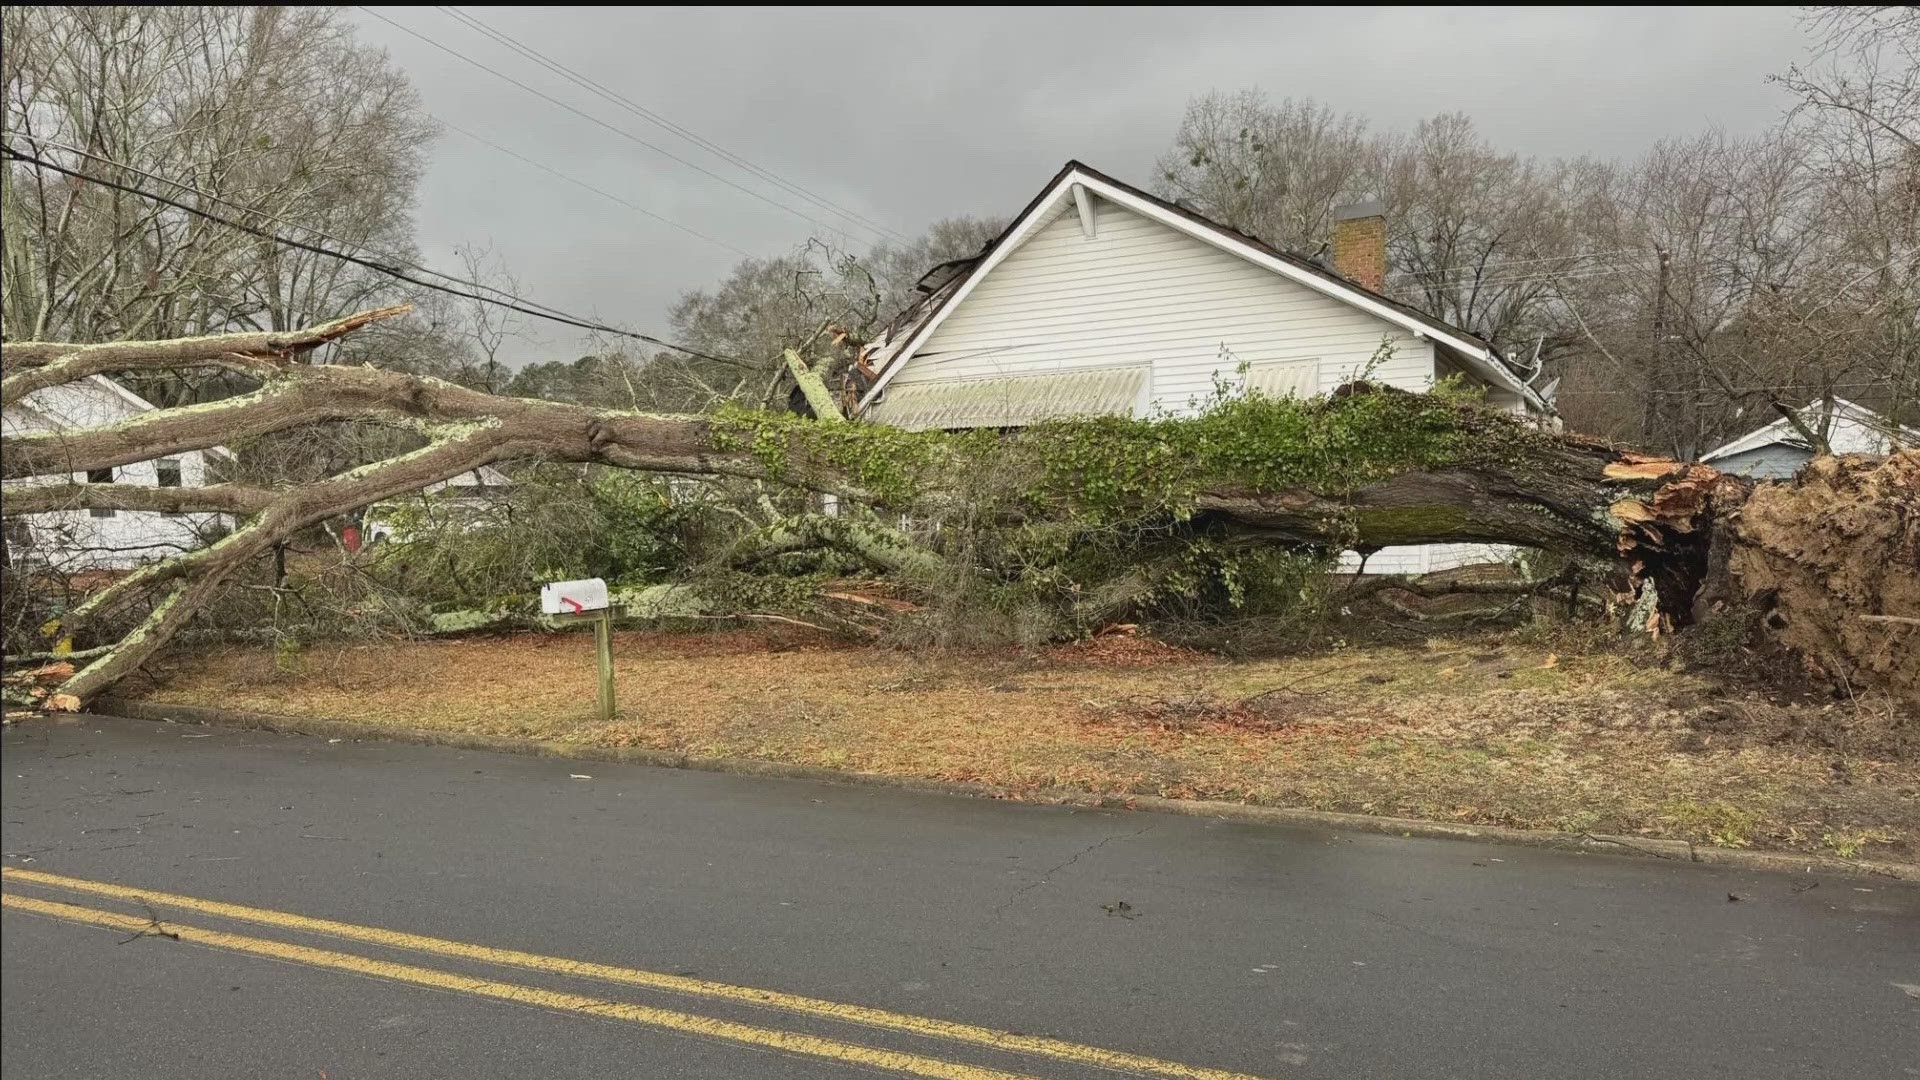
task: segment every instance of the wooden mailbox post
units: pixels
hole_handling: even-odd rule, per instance
[[[615,707],[611,638],[611,611],[606,583],[600,578],[553,583],[543,586],[541,596],[542,612],[557,622],[566,623],[590,620],[594,622],[598,673],[598,709],[600,721],[609,722],[615,718]]]

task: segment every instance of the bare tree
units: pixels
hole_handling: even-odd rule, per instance
[[[879,311],[882,317],[892,316],[918,299],[915,287],[928,272],[939,265],[975,256],[1007,227],[1007,219],[999,217],[979,218],[965,215],[936,221],[920,236],[907,244],[883,244],[870,251],[862,260],[872,273],[881,296]]]
[[[1800,99],[1800,110],[1847,113],[1854,121],[1910,152],[1920,150],[1920,9],[1913,5],[1856,5],[1809,7],[1804,21],[1817,38],[1815,69],[1795,65],[1775,79]]]
[[[1560,410],[1570,426],[1648,444],[1685,460],[1780,416],[1812,447],[1822,448],[1835,401],[1846,397],[1907,423],[1920,403],[1920,94],[1916,87],[1920,29],[1909,8],[1815,8],[1821,65],[1780,77],[1797,101],[1786,120],[1760,136],[1734,137],[1718,131],[1660,142],[1637,162],[1536,162],[1492,147],[1457,113],[1422,121],[1407,135],[1367,136],[1363,121],[1305,100],[1272,103],[1254,91],[1193,101],[1161,167],[1161,189],[1217,219],[1304,254],[1323,249],[1336,203],[1363,195],[1382,198],[1388,216],[1389,294],[1484,337],[1542,382],[1560,380]]]
[[[1157,185],[1162,193],[1236,229],[1253,234],[1280,247],[1311,252],[1326,239],[1332,225],[1331,212],[1340,201],[1365,192],[1369,152],[1365,121],[1350,114],[1336,115],[1330,107],[1310,99],[1284,99],[1276,105],[1258,90],[1229,94],[1212,94],[1190,102],[1171,150],[1158,163]]]
[[[502,391],[511,376],[500,358],[501,349],[518,335],[516,321],[520,316],[486,299],[465,299],[465,330],[474,357],[471,366],[454,381],[493,393]],[[517,296],[521,285],[501,257],[489,247],[466,245],[456,249],[466,280],[479,283],[491,292]]]
[[[795,252],[774,258],[741,260],[727,279],[715,287],[687,292],[670,311],[670,323],[679,342],[707,355],[659,353],[646,365],[644,405],[694,410],[728,398],[764,404],[782,383],[784,350],[794,348],[819,354],[824,378],[839,370],[884,321],[915,300],[914,285],[933,266],[977,254],[1005,225],[997,219],[958,217],[935,222],[924,235],[905,245],[881,245],[860,255],[816,239]]]
[[[1753,415],[1770,409],[1774,389],[1806,377],[1807,364],[1790,361],[1783,352],[1756,347],[1776,328],[1781,296],[1816,285],[1825,228],[1810,178],[1801,167],[1807,148],[1789,132],[1744,139],[1718,134],[1664,141],[1631,169],[1603,171],[1601,181],[1582,206],[1586,241],[1625,256],[1612,273],[1583,278],[1571,273],[1545,279],[1570,318],[1605,364],[1610,390],[1624,373],[1638,392],[1641,415],[1631,434],[1687,459],[1754,425]]]
[[[1920,409],[1920,8],[1903,6],[1815,7],[1808,16],[1827,69],[1812,74],[1796,67],[1778,81],[1800,99],[1791,119],[1815,152],[1812,165],[1822,177],[1827,218],[1837,237],[1834,284],[1842,292],[1833,306],[1848,314],[1852,366],[1845,376],[1883,387],[1869,396],[1887,416],[1908,417]]]
[[[1545,311],[1553,297],[1548,274],[1581,272],[1597,265],[1581,252],[1557,166],[1542,166],[1488,145],[1465,114],[1452,113],[1421,121],[1410,135],[1380,138],[1373,143],[1368,185],[1383,198],[1388,212],[1389,291],[1419,308],[1514,351],[1557,353],[1563,341]]]
[[[1202,97],[1190,104],[1171,150],[1159,163],[1159,189],[1211,218],[1300,254],[1324,253],[1339,204],[1364,197],[1380,198],[1388,212],[1389,294],[1531,358],[1543,343],[1550,355],[1563,344],[1556,325],[1543,314],[1552,297],[1543,271],[1585,269],[1556,166],[1541,166],[1488,145],[1464,114],[1445,114],[1420,122],[1410,135],[1367,135],[1364,121],[1308,99],[1273,103],[1257,92]]]
[[[413,93],[382,52],[357,43],[338,9],[263,7],[11,7],[5,9],[5,143],[11,149],[126,188],[142,189],[268,232],[291,232],[380,258],[404,260],[410,255],[410,207],[429,129]],[[161,337],[247,328],[287,330],[401,294],[396,282],[373,271],[281,245],[115,187],[8,161],[0,201],[5,236],[3,326],[9,339]]]
[[[1804,443],[1823,450],[1836,399],[1859,400],[1895,422],[1910,417],[1920,396],[1920,122],[1915,87],[1919,26],[1906,9],[1817,9],[1810,21],[1825,33],[1819,50],[1826,65],[1813,72],[1796,67],[1777,81],[1799,98],[1785,122],[1763,135],[1736,139],[1719,132],[1659,143],[1643,160],[1623,168],[1583,164],[1577,220],[1588,245],[1642,253],[1603,277],[1559,276],[1553,282],[1560,313],[1587,346],[1572,364],[1563,398],[1570,418],[1595,430],[1610,430],[1689,458],[1774,417],[1784,417]]]

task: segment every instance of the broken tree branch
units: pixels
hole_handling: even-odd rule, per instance
[[[125,370],[196,366],[236,366],[256,375],[268,368],[262,361],[286,361],[379,320],[396,316],[411,310],[412,304],[405,304],[362,312],[310,328],[288,332],[254,332],[157,341],[128,341],[88,344],[45,342],[10,342],[0,346],[0,405],[12,405],[34,391],[99,374]]]
[[[790,348],[783,351],[787,369],[792,375],[817,419],[835,421],[844,419],[837,402],[818,372],[811,369],[796,350]]]

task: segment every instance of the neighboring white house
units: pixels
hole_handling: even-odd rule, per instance
[[[10,520],[7,538],[10,559],[38,561],[66,571],[125,568],[203,545],[207,537],[232,524],[226,515],[80,509],[55,511]],[[120,422],[153,410],[153,405],[108,377],[97,376],[36,391],[0,413],[0,425],[8,436],[72,430]],[[6,488],[74,482],[196,487],[207,484],[206,457],[230,460],[232,455],[221,447],[107,469],[7,480]]]
[[[512,478],[490,465],[482,466],[433,483],[408,496],[384,502],[368,510],[363,540],[369,544],[377,541],[406,539],[395,523],[395,511],[406,505],[430,511],[437,508],[468,519],[475,519],[507,495],[513,483]]]
[[[1836,397],[1829,410],[1823,402],[1813,402],[1798,412],[1805,423],[1816,431],[1823,431],[1829,446],[1836,454],[1888,455],[1894,449],[1920,446],[1920,432],[1897,424],[1860,405]],[[1794,476],[1815,454],[1784,417],[1702,455],[1701,460],[1722,471],[1757,479],[1774,479]]]
[[[1546,415],[1547,404],[1480,339],[1379,294],[1386,270],[1384,217],[1376,204],[1341,212],[1333,246],[1334,270],[1289,254],[1071,161],[980,255],[933,268],[919,285],[927,297],[894,320],[865,355],[876,377],[859,405],[865,418],[911,429],[1011,428],[1054,417],[1098,414],[1185,415],[1201,408],[1222,388],[1307,396],[1329,392],[1367,370],[1385,340],[1392,356],[1371,369],[1370,379],[1409,390],[1426,391],[1440,377],[1457,373],[1484,387],[1490,404],[1519,413]],[[1383,548],[1366,562],[1370,573],[1420,573],[1505,557],[1506,549],[1476,543]]]

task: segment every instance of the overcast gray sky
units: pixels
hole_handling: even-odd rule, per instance
[[[1764,79],[1806,53],[1794,9],[1032,9],[574,9],[465,8],[466,13],[688,130],[850,210],[909,236],[941,216],[1012,214],[1070,157],[1145,186],[1192,96],[1258,86],[1275,98],[1307,95],[1368,118],[1374,130],[1400,130],[1441,111],[1465,110],[1497,145],[1532,155],[1632,157],[1657,139],[1718,125],[1736,134],[1757,131],[1780,116],[1785,96]],[[362,11],[354,12],[366,40],[387,49],[445,129],[419,193],[419,242],[430,266],[453,271],[455,244],[492,245],[536,301],[661,335],[669,305],[684,291],[723,279],[741,251],[766,256],[794,249],[821,228],[540,98]],[[370,9],[610,125],[818,219],[846,223],[566,80],[433,8]],[[530,323],[511,360],[572,359],[584,346],[576,331]],[[471,139],[455,126],[710,238],[703,240]]]

